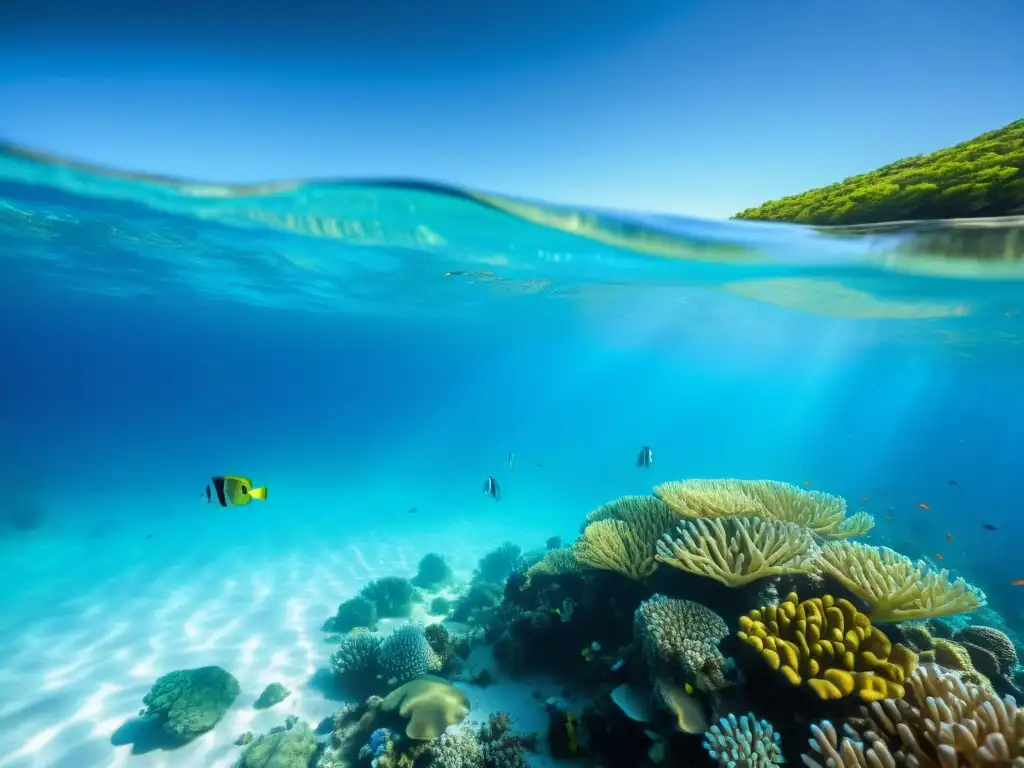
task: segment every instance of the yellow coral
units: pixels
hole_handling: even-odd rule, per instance
[[[809,491],[787,483],[769,480],[755,480],[718,479],[714,480],[689,480],[666,483],[655,487],[654,491],[678,516],[708,518],[754,516],[799,525],[826,539],[843,539],[864,534],[873,527],[874,520],[864,511],[847,518],[847,506],[844,498],[817,491]]]
[[[599,569],[616,571],[632,579],[639,580],[651,575],[657,566],[654,557],[656,544],[660,536],[676,518],[664,503],[653,497],[624,497],[595,511],[605,510],[604,517],[588,524],[573,547],[575,558],[579,564]]]
[[[530,586],[533,577],[541,574],[554,576],[571,573],[576,573],[581,571],[572,547],[563,547],[547,551],[543,558],[530,566],[524,573],[524,582],[520,588],[524,590]]]
[[[864,534],[873,527],[873,518],[862,511],[847,519],[847,505],[842,497],[818,491],[811,491],[783,482],[767,480],[745,481],[737,481],[739,490],[759,502],[766,510],[769,517],[785,522],[795,523],[826,539],[841,539]]]
[[[759,652],[764,660],[794,685],[804,682],[822,699],[838,699],[855,693],[868,702],[903,696],[903,683],[916,666],[917,657],[902,645],[894,644],[846,599],[836,599],[831,595],[802,601],[792,592],[781,604],[755,610],[740,619],[739,638]]]
[[[871,605],[870,615],[876,621],[901,621],[942,616],[972,611],[984,605],[986,601],[984,594],[960,578],[951,581],[947,570],[935,571],[920,560],[916,563],[891,549],[850,542],[828,542],[822,550],[821,565],[827,574],[841,583],[857,596]]]
[[[663,501],[679,516],[709,518],[745,516],[756,516],[767,517],[767,513],[762,504],[744,492],[739,481],[727,479],[692,479],[661,484],[654,488],[655,495]]]
[[[687,572],[712,578],[727,586],[738,587],[764,577],[783,574],[808,573],[814,571],[817,549],[809,532],[795,525],[752,517],[684,520],[678,527],[675,540],[668,533],[657,544],[657,560]]]

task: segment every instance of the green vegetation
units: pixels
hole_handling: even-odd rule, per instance
[[[860,224],[905,220],[999,216],[1024,213],[1024,118],[968,141],[930,154],[911,157],[825,187],[772,201],[736,214],[735,219],[782,221],[816,224]]]

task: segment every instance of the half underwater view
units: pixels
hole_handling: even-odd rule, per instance
[[[187,173],[128,171],[20,139],[36,129],[26,105],[0,154],[0,766],[15,768],[523,768],[530,766],[905,768],[1024,767],[1024,566],[1020,554],[1024,531],[1024,119],[900,155],[829,184],[736,205],[724,216],[636,213],[630,206],[571,202],[397,174],[215,183]]]

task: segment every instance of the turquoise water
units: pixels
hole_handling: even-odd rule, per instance
[[[230,723],[181,750],[132,755],[111,736],[134,713],[155,677],[176,668],[220,663],[238,676],[246,701],[272,680],[285,680],[296,693],[289,706],[312,723],[337,707],[307,682],[331,654],[319,627],[341,601],[377,575],[412,575],[422,554],[438,550],[467,578],[481,554],[508,539],[530,551],[555,534],[570,542],[588,510],[624,494],[648,494],[656,482],[701,477],[772,478],[837,494],[877,517],[867,540],[949,569],[985,590],[991,611],[984,618],[1018,632],[1022,626],[1019,558],[1024,361],[1021,221],[835,231],[578,210],[421,183],[310,181],[242,188],[121,175],[6,148],[0,155],[0,480],[0,572],[6,585],[0,623],[0,765],[232,765],[239,731],[273,726],[275,719],[239,707]],[[199,497],[211,474],[243,474],[270,488],[267,502],[221,510]],[[500,503],[480,492],[489,474],[502,486]],[[655,450],[651,469],[634,466],[643,445]]]

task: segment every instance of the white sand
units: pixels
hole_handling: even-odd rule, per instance
[[[239,530],[219,536],[208,528],[199,537],[190,525],[158,529],[146,540],[146,529],[122,530],[94,540],[73,531],[60,538],[39,534],[0,541],[0,577],[13,588],[0,615],[0,767],[129,766],[140,768],[195,766],[225,768],[234,764],[240,751],[232,742],[244,731],[263,732],[293,714],[313,725],[340,706],[309,683],[317,669],[326,667],[333,646],[325,641],[319,625],[369,579],[391,574],[411,576],[421,555],[433,549],[446,555],[462,577],[469,575],[479,556],[508,537],[509,526],[485,518],[439,533],[428,522],[399,538],[324,536],[322,530]],[[132,745],[112,746],[112,735],[138,715],[143,697],[157,677],[176,669],[220,664],[238,678],[243,692],[215,729],[180,749],[132,754]],[[493,711],[509,711],[516,729],[546,731],[546,716],[529,683],[505,683],[482,689],[467,686],[475,720]],[[292,689],[292,696],[271,710],[257,711],[251,706],[264,687],[275,680]],[[543,542],[548,531],[518,531],[514,540],[526,549]]]

